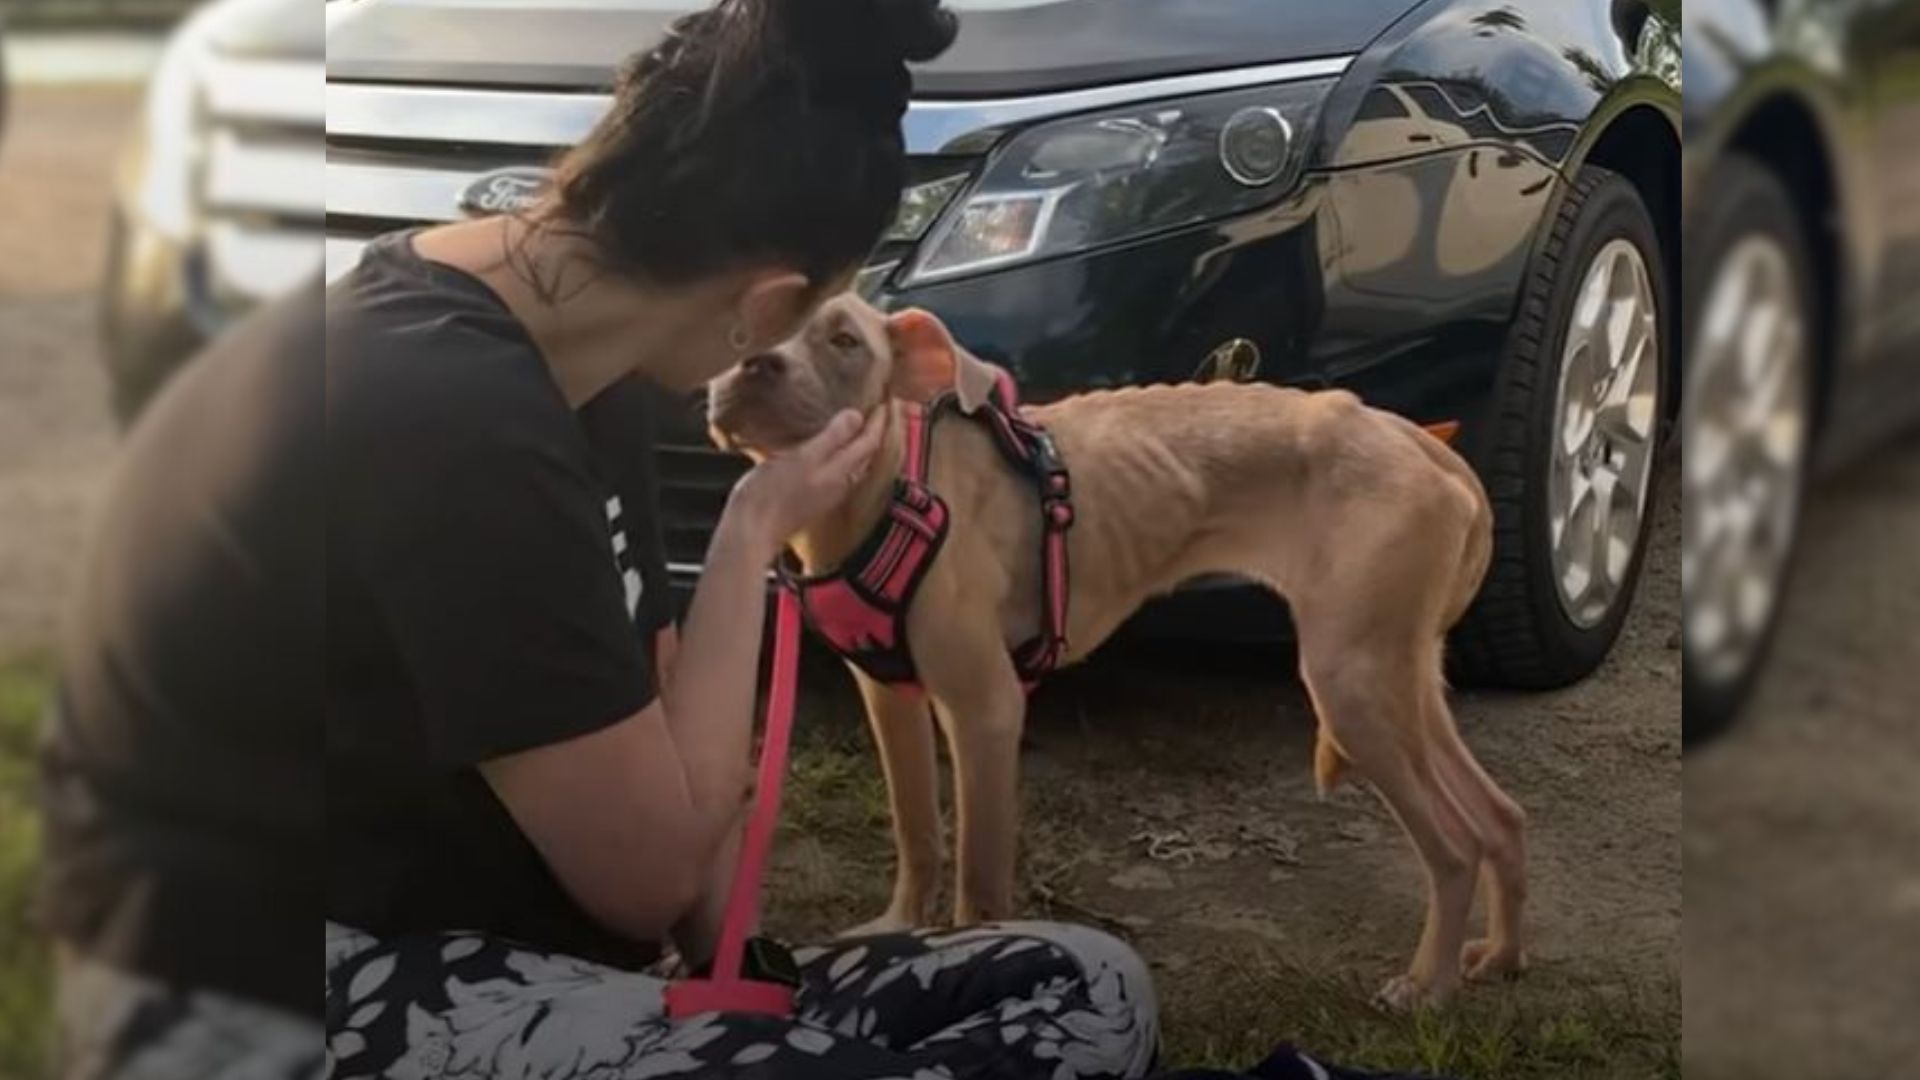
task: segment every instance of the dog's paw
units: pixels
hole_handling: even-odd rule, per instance
[[[888,912],[872,920],[841,931],[837,936],[841,938],[856,938],[898,933],[916,929],[916,923],[894,912]]]
[[[1373,1005],[1386,1013],[1405,1014],[1442,1005],[1450,994],[1417,979],[1412,974],[1403,974],[1388,980],[1374,996]]]
[[[1468,942],[1462,949],[1461,960],[1464,976],[1468,981],[1483,982],[1516,977],[1526,969],[1527,959],[1524,951],[1514,946],[1489,939],[1479,939]]]

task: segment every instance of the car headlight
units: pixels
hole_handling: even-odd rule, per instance
[[[184,240],[190,235],[198,212],[198,179],[205,148],[202,85],[211,50],[214,27],[210,9],[204,9],[199,17],[190,18],[168,43],[148,88],[141,134],[142,152],[133,196],[141,219],[150,227],[173,240]]]
[[[942,216],[902,284],[909,286],[1123,242],[1158,232],[1250,211],[1278,200],[1296,185],[1320,104],[1333,81],[1327,78],[1151,103],[1043,124],[1017,133],[993,153],[975,185]]]

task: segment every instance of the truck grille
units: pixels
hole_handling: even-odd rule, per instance
[[[222,56],[204,73],[205,149],[197,178],[196,199],[205,221],[201,288],[215,309],[231,314],[289,291],[313,274],[319,261],[320,208],[324,205],[324,173],[315,149],[324,125],[323,75],[321,62]]]
[[[460,219],[459,195],[474,178],[493,169],[544,164],[587,134],[609,102],[602,94],[429,87],[336,81],[327,85],[324,258],[329,281],[352,268],[368,241],[390,230]],[[696,571],[729,490],[745,468],[740,458],[716,451],[706,437],[703,405],[696,402],[688,410],[659,418],[657,452],[667,559],[681,572]],[[877,250],[856,287],[872,296],[912,250],[911,242],[889,241]],[[909,182],[972,167],[972,160],[944,155],[912,159]]]
[[[711,532],[725,504],[730,489],[744,469],[740,458],[693,446],[683,437],[671,444],[664,439],[657,452],[662,485],[661,508],[664,541],[668,562],[682,567],[696,566],[703,561]]]

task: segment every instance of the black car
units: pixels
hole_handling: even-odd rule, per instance
[[[858,287],[884,306],[922,305],[940,314],[973,349],[1013,370],[1031,400],[1116,384],[1222,378],[1345,387],[1425,423],[1457,426],[1456,443],[1481,469],[1498,510],[1495,570],[1453,650],[1464,671],[1510,684],[1544,688],[1582,677],[1604,657],[1624,619],[1644,552],[1653,461],[1671,403],[1681,187],[1678,4],[1633,0],[1024,0],[950,0],[963,22],[955,48],[915,73],[915,100],[903,122],[914,179]],[[389,229],[513,208],[539,188],[539,166],[595,122],[616,64],[677,14],[659,0],[553,5],[532,0],[344,0],[326,5],[326,268],[341,273],[371,237]],[[662,451],[670,550],[679,573],[692,574],[738,463],[710,450],[692,408]],[[1211,613],[1244,589],[1189,591]],[[1246,633],[1251,623],[1211,617],[1205,633]]]
[[[1920,0],[1838,4],[1798,1],[1692,0],[1686,11],[1685,354],[1683,579],[1685,720],[1689,738],[1716,731],[1735,717],[1764,663],[1793,559],[1805,483],[1876,448],[1920,419]]]

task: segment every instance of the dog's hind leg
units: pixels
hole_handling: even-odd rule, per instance
[[[1419,650],[1411,644],[1403,648],[1384,647],[1377,633],[1355,637],[1340,633],[1337,624],[1319,626],[1301,622],[1301,671],[1322,725],[1321,736],[1374,789],[1399,822],[1423,862],[1427,878],[1427,910],[1421,938],[1407,972],[1389,981],[1380,992],[1381,1003],[1399,1010],[1443,1002],[1458,986],[1467,919],[1472,905],[1475,874],[1484,854],[1475,826],[1440,778],[1434,750],[1422,730]]]
[[[1523,926],[1526,891],[1525,813],[1485,772],[1461,738],[1447,702],[1443,682],[1437,676],[1428,682],[1425,696],[1424,717],[1442,781],[1472,821],[1483,851],[1482,877],[1486,887],[1488,936],[1466,943],[1461,960],[1468,980],[1483,980],[1516,973],[1526,967]]]
[[[884,915],[847,932],[854,935],[880,933],[909,929],[932,922],[944,852],[939,803],[939,783],[933,720],[927,702],[879,684],[855,668],[854,675],[865,706],[887,784],[896,852],[896,872],[891,901]]]

